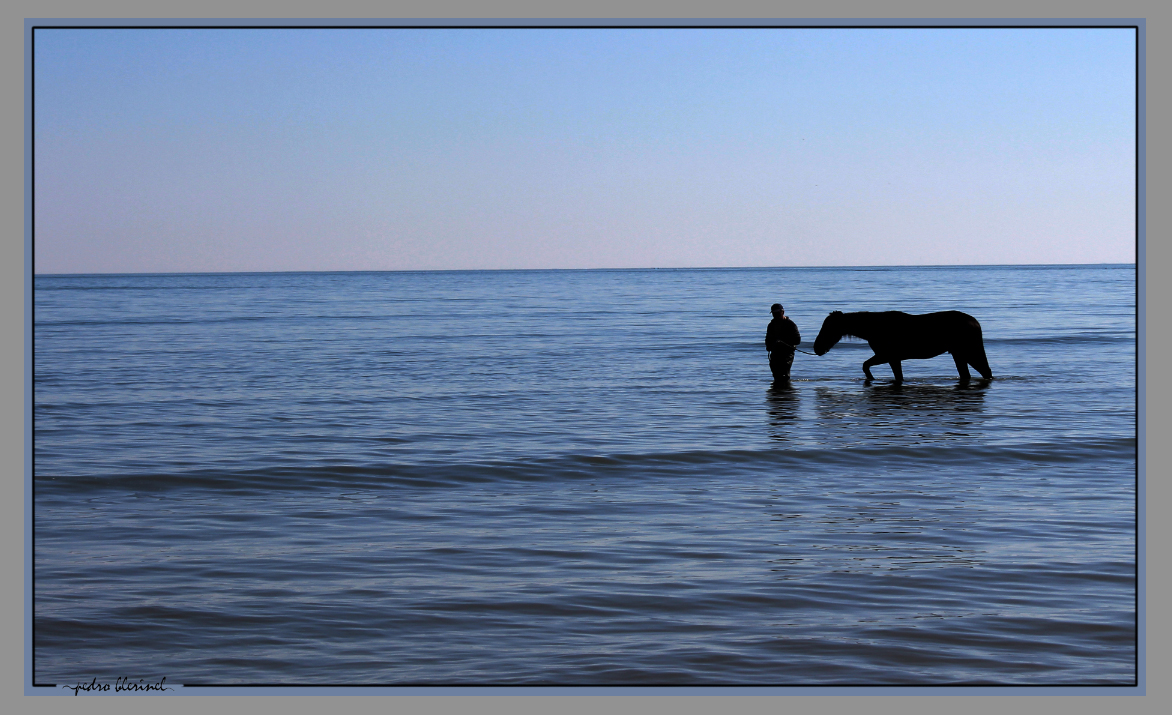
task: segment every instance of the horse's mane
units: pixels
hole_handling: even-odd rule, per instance
[[[836,317],[836,328],[840,326],[844,329],[840,336],[859,339],[866,339],[854,333],[852,328],[853,320],[848,319],[848,315],[852,317],[865,314],[865,312],[858,312],[847,314],[837,310],[832,311],[830,315]]]

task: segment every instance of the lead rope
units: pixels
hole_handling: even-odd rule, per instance
[[[814,353],[811,353],[797,348],[797,347],[780,340],[775,341],[778,342],[791,348],[798,352],[809,355],[818,356]]]

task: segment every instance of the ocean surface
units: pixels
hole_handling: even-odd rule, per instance
[[[313,273],[36,276],[34,295],[34,683],[62,684],[122,677],[179,684],[857,685],[904,684],[1130,685],[1136,682],[1136,273],[1134,265],[1107,266]],[[783,302],[808,351],[830,310],[964,311],[979,319],[994,380],[960,383],[950,356],[903,362],[905,382],[896,386],[885,364],[866,385],[860,365],[872,353],[863,341],[845,339],[823,357],[797,354],[790,385],[773,385],[763,341],[771,302]]]

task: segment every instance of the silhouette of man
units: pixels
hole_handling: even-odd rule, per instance
[[[769,364],[775,380],[789,380],[791,367],[794,359],[795,349],[801,342],[800,333],[795,323],[786,316],[782,305],[776,303],[771,306],[773,319],[768,325],[765,341],[766,348],[769,353]]]

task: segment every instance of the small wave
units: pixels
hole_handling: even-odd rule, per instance
[[[316,464],[233,471],[204,469],[183,472],[97,475],[37,475],[36,487],[51,493],[64,489],[75,495],[94,490],[161,491],[186,488],[209,489],[223,493],[326,489],[439,488],[503,482],[552,482],[614,478],[647,478],[711,472],[714,465],[731,474],[765,469],[798,472],[829,467],[873,467],[884,464],[917,467],[969,465],[1038,465],[1089,462],[1106,459],[1135,460],[1137,443],[1133,437],[1069,442],[1053,442],[999,446],[887,446],[823,449],[704,450],[630,454],[580,455],[500,461],[399,464]]]
[[[1014,338],[990,338],[987,334],[983,339],[985,344],[1006,344],[1073,345],[1104,344],[1117,344],[1124,343],[1136,345],[1136,338],[1134,334],[1127,335],[1113,334],[1089,334],[1085,335],[1068,335],[1044,337]]]
[[[264,321],[281,322],[297,322],[307,318],[296,316],[234,316],[236,317],[191,319],[182,318],[164,319],[120,319],[112,320],[104,319],[63,321],[43,320],[36,320],[37,328],[89,326],[129,326],[152,325],[193,325],[239,323],[248,323]],[[315,319],[319,316],[308,316],[308,319]]]

